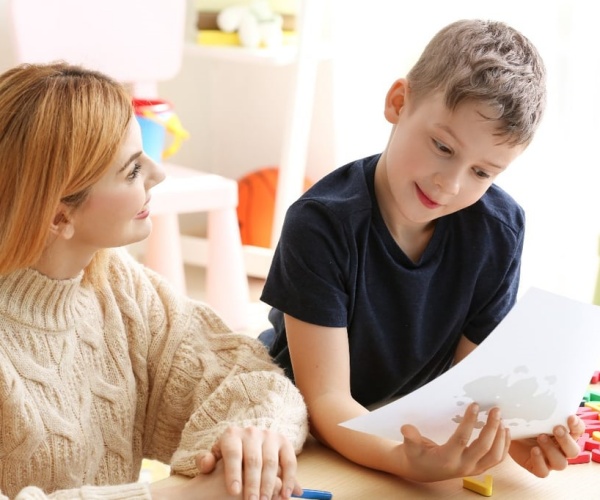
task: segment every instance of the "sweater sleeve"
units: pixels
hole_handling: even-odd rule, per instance
[[[176,293],[162,277],[136,263],[131,263],[137,273],[137,303],[148,310],[141,316],[148,319],[147,365],[149,390],[144,431],[144,448],[146,457],[169,457],[172,470],[177,473],[192,476],[198,473],[194,460],[199,452],[210,449],[228,426],[251,426],[278,431],[289,439],[298,454],[308,434],[307,412],[303,399],[298,390],[272,360],[261,342],[246,335],[233,333],[209,307]]]

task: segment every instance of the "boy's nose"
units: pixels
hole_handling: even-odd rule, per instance
[[[446,194],[455,195],[460,191],[459,173],[453,169],[448,169],[444,171],[438,171],[434,176],[434,182],[436,186],[438,186],[441,191]]]

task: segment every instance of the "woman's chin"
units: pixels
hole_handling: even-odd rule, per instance
[[[139,224],[139,223],[143,221],[136,221],[138,225],[124,244],[125,245],[133,244],[138,243],[148,238],[151,233],[152,229],[152,223],[149,218],[144,220],[143,224]]]

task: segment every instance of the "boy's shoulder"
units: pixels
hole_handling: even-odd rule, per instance
[[[319,223],[332,224],[336,226],[361,226],[364,220],[370,220],[375,198],[374,191],[374,174],[379,155],[376,155],[354,161],[342,166],[338,167],[320,179],[288,208],[286,219],[290,224],[308,226]]]
[[[339,203],[346,205],[350,203],[361,204],[362,199],[370,207],[373,190],[374,173],[380,154],[356,160],[339,167],[327,174],[314,184],[298,201],[304,201],[311,200],[334,206]]]
[[[525,223],[525,213],[523,209],[513,197],[498,185],[492,184],[486,193],[474,204],[466,208],[462,211],[466,214],[483,216],[485,219],[494,220],[516,232],[522,231]]]

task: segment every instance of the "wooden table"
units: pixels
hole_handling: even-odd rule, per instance
[[[457,499],[474,500],[488,498],[463,488],[461,478],[431,483],[416,483],[398,478],[391,475],[360,466],[347,460],[337,453],[325,447],[309,436],[298,459],[298,478],[301,485],[305,488],[329,491],[333,493],[333,500],[386,500],[405,499],[409,500],[430,499]],[[493,487],[492,500],[600,500],[600,463],[593,462],[569,465],[566,470],[552,472],[546,479],[538,478],[516,464],[509,456],[505,461],[488,471],[493,477]],[[159,482],[165,485],[188,480],[180,476],[172,476]],[[600,394],[600,384],[591,384],[587,389]]]
[[[433,483],[414,483],[356,465],[318,443],[312,437],[307,440],[303,451],[298,458],[299,462],[299,481],[303,487],[331,491],[335,500],[392,500],[397,498],[414,499],[476,499],[485,497],[463,488],[461,479],[456,479]],[[541,479],[534,476],[517,465],[510,458],[487,472],[493,476],[493,499],[530,500],[568,500],[572,499],[583,500],[600,499],[600,463],[592,462],[588,464],[570,465],[567,470],[553,473],[547,478]],[[179,476],[173,476],[161,482],[167,484],[187,480]]]
[[[304,451],[299,457],[299,479],[303,487],[332,491],[334,499],[347,500],[371,500],[403,498],[409,499],[454,498],[475,499],[484,497],[462,487],[462,478],[433,483],[415,483],[403,480],[390,475],[359,466],[349,461],[310,438],[306,443]],[[600,463],[572,465],[565,471],[555,472],[545,479],[537,478],[509,459],[487,472],[493,476],[493,498],[518,500],[547,499],[565,500],[570,499],[600,499]]]

